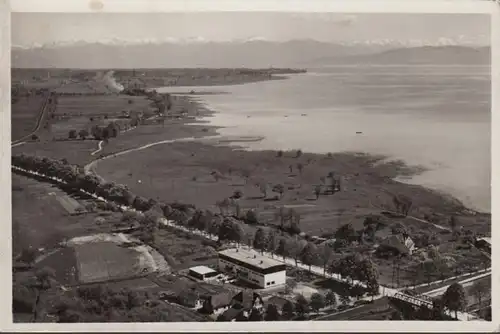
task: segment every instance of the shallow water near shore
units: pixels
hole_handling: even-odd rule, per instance
[[[359,67],[350,66],[313,69],[307,74],[291,75],[289,80],[269,81],[234,86],[216,87],[231,94],[207,95],[200,97],[210,109],[217,111],[214,116],[207,119],[211,125],[220,126],[219,133],[224,136],[263,136],[264,140],[234,144],[252,149],[297,149],[317,153],[352,151],[386,155],[393,159],[403,159],[407,164],[424,166],[429,171],[399,181],[417,184],[449,193],[471,208],[490,213],[491,136],[490,87],[490,68],[483,66],[431,66],[399,67],[395,66]],[[183,91],[183,87],[160,88],[158,92]],[[185,87],[185,91],[210,90],[206,87]]]

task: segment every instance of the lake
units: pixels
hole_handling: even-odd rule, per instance
[[[231,93],[218,95],[204,95],[200,97],[210,109],[217,111],[214,117],[208,119],[212,125],[223,126],[219,134],[233,136],[264,136],[265,140],[244,144],[250,149],[297,149],[320,153],[346,151],[363,152],[386,155],[393,159],[402,159],[409,164],[425,166],[429,171],[402,181],[418,184],[446,192],[456,197],[470,207],[490,213],[491,155],[491,97],[490,68],[486,66],[333,66],[308,70],[306,74],[291,75],[289,79],[213,88],[209,87],[172,87],[159,89],[160,92],[190,90],[216,90]]]

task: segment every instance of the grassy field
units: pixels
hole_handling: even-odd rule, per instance
[[[156,146],[143,150],[104,161],[98,164],[97,170],[105,178],[120,183],[127,183],[136,192],[154,198],[158,197],[168,201],[176,200],[194,204],[203,208],[216,209],[215,202],[232,195],[235,190],[241,190],[244,195],[240,202],[243,209],[254,208],[261,212],[264,222],[272,223],[272,217],[277,207],[285,205],[308,205],[295,209],[302,214],[301,226],[302,230],[311,234],[319,234],[330,233],[336,230],[340,224],[350,222],[355,228],[360,226],[367,214],[381,212],[377,207],[384,206],[391,206],[391,193],[402,193],[411,195],[414,200],[414,205],[421,213],[424,209],[448,211],[459,209],[456,203],[445,199],[432,192],[417,186],[402,185],[387,179],[397,173],[398,169],[392,165],[373,165],[378,159],[364,155],[336,154],[331,158],[307,153],[296,159],[292,153],[282,158],[276,158],[276,152],[252,152],[236,151],[226,147],[218,147],[196,143],[177,143]],[[326,176],[331,170],[343,176],[343,191],[332,195],[321,195],[316,201],[313,192],[314,186],[320,184],[320,178]],[[275,201],[264,201],[256,183],[283,184],[286,189],[282,198]],[[210,174],[217,170],[223,177],[217,182]],[[295,170],[298,163],[304,165],[302,175]],[[289,172],[289,165],[293,166],[294,172]]]
[[[76,256],[78,264],[79,280],[82,283],[91,283],[131,277],[142,274],[142,268],[140,258],[140,254],[134,250],[121,247],[112,242],[100,242],[96,243],[92,243],[75,246]]]
[[[16,140],[21,138],[27,135],[33,131],[36,125],[37,120],[42,106],[45,99],[45,97],[41,96],[33,96],[29,97],[21,97],[17,102],[12,104],[11,115],[11,139]]]
[[[54,187],[47,183],[42,183],[16,174],[12,174],[12,205],[13,249],[13,253],[18,254],[22,249],[31,247],[35,249],[42,248],[48,249],[52,248],[65,239],[74,237],[101,230],[108,227],[95,225],[95,219],[99,217],[99,213],[92,213],[79,216],[70,216],[57,200],[57,194],[65,194],[59,189]],[[55,193],[55,195],[50,195],[50,193]]]

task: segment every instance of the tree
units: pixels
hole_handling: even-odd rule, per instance
[[[296,158],[297,158],[301,157],[303,153],[302,150],[301,151],[300,149],[296,151]]]
[[[455,231],[458,225],[459,224],[458,219],[455,215],[452,215],[449,220],[449,224],[451,228],[452,232]]]
[[[83,140],[85,140],[89,135],[88,131],[85,129],[83,129],[78,132],[79,137]]]
[[[486,281],[480,280],[478,280],[473,284],[471,288],[471,292],[477,300],[480,305],[482,304],[482,300],[487,294],[490,289]]]
[[[403,223],[397,222],[391,228],[391,233],[394,234],[407,234],[407,230],[405,226],[405,225],[401,224]]]
[[[312,293],[310,305],[312,309],[316,312],[318,312],[320,309],[325,307],[326,306],[326,302],[325,298],[322,294],[318,293],[314,293],[313,295]]]
[[[267,307],[265,314],[264,320],[267,321],[276,321],[280,320],[280,315],[277,307],[273,304],[269,304]]]
[[[76,139],[77,137],[77,131],[73,129],[69,131],[68,136],[69,139]]]
[[[283,260],[284,259],[289,256],[287,241],[285,238],[280,238],[278,242],[278,246],[276,252],[279,255],[283,256]]]
[[[350,300],[350,298],[347,294],[343,294],[341,295],[340,296],[340,300],[343,305],[345,305],[349,304]]]
[[[37,292],[35,303],[33,309],[33,317],[35,323],[38,317],[38,306],[41,296],[42,292],[46,291],[52,287],[52,282],[55,276],[54,270],[47,268],[43,268],[36,271],[35,274],[35,282],[33,286],[32,286]]]
[[[251,172],[248,170],[244,170],[241,172],[243,179],[244,177],[244,181],[246,185],[247,184],[249,179],[251,176]]]
[[[287,243],[288,254],[292,257],[295,261],[296,266],[298,266],[298,261],[301,256],[303,250],[305,246],[305,241],[290,239]]]
[[[280,194],[280,198],[284,197],[283,196],[284,191],[285,189],[283,185],[282,184],[278,184],[274,186],[272,190],[274,192],[276,192]]]
[[[324,243],[322,247],[321,257],[322,259],[324,275],[326,274],[326,270],[329,263],[333,255],[333,251],[331,247],[326,243]]]
[[[335,293],[331,290],[329,290],[326,295],[325,298],[325,303],[326,305],[331,307],[335,307],[337,303],[337,298]]]
[[[298,295],[296,299],[295,306],[296,311],[299,315],[303,316],[308,313],[309,313],[310,309],[309,303],[308,302],[306,298],[302,295]]]
[[[269,189],[269,185],[266,183],[263,183],[259,184],[259,189],[263,197],[263,198],[267,198],[268,193]]]
[[[277,247],[278,247],[278,238],[275,232],[270,230],[267,240],[266,250],[271,253],[271,257],[273,257]]]
[[[258,216],[256,210],[252,209],[251,209],[247,211],[246,212],[245,217],[245,221],[248,225],[249,224],[255,225],[259,223]]]
[[[315,197],[316,195],[316,200],[318,200],[322,190],[322,186],[320,185],[316,185],[314,189]]]
[[[250,313],[248,320],[249,321],[263,321],[264,319],[263,315],[260,311],[253,308]]]
[[[36,250],[30,247],[31,248],[28,248],[22,249],[21,254],[20,252],[19,260],[28,264],[29,265],[33,265],[34,262],[36,258],[37,254]]]
[[[293,303],[291,301],[287,300],[283,306],[282,310],[282,314],[285,319],[288,320],[292,319],[294,317],[295,311],[295,307]]]
[[[393,201],[395,208],[396,212],[400,213],[405,216],[407,216],[412,206],[412,200],[408,196],[402,195],[397,195],[393,196]]]
[[[339,227],[336,231],[334,235],[335,239],[342,239],[351,242],[357,239],[358,238],[357,233],[354,229],[351,224],[344,224]]]
[[[229,219],[224,219],[224,220],[218,229],[218,238],[220,242],[227,241],[241,243],[243,239],[245,234],[243,229],[240,223],[233,221]]]
[[[424,261],[420,263],[419,267],[419,272],[423,273],[426,278],[428,284],[432,281],[433,276],[435,276],[437,272],[436,262],[432,261]]]
[[[458,311],[464,310],[467,305],[466,296],[465,291],[461,284],[457,283],[452,283],[448,288],[444,294],[442,298],[443,302],[443,305],[452,311],[455,311],[455,318],[459,319],[458,318]]]
[[[302,175],[303,169],[304,167],[302,163],[298,163],[297,166],[297,170],[298,170],[300,175]]]
[[[285,208],[282,205],[275,214],[275,218],[280,222],[280,227],[283,231],[284,228],[284,225],[287,219],[287,216]]]
[[[333,244],[333,249],[338,252],[339,250],[344,248],[348,246],[348,242],[344,239],[336,239]]]
[[[243,192],[240,190],[235,190],[233,193],[232,198],[237,199],[239,199],[243,197]]]
[[[266,242],[267,237],[265,232],[262,228],[258,228],[255,234],[253,245],[254,248],[261,251],[263,253],[266,248]]]
[[[291,293],[296,288],[297,284],[298,283],[294,280],[296,279],[287,279],[285,285],[285,289],[287,293]]]
[[[31,140],[34,141],[38,141],[39,139],[39,137],[35,134],[34,133],[31,137]]]
[[[316,246],[312,243],[307,243],[303,249],[302,250],[300,256],[301,261],[305,264],[309,266],[309,271],[311,271],[311,266],[316,263],[316,261],[318,257],[318,251]]]

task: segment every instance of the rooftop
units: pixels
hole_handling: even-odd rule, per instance
[[[199,274],[201,275],[205,275],[206,274],[215,272],[216,271],[206,266],[194,266],[196,267],[191,267],[189,270]]]
[[[283,265],[283,263],[277,260],[261,254],[255,251],[250,250],[241,248],[232,248],[228,249],[218,252],[221,254],[236,260],[238,260],[253,266],[263,269],[265,269],[280,265]]]
[[[490,244],[490,245],[492,244],[491,239],[491,237],[481,237],[483,238],[478,238],[478,240],[482,240]]]

